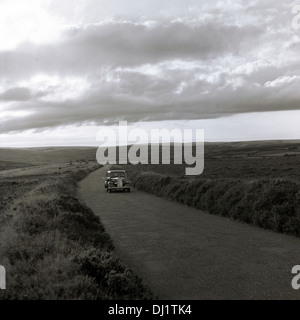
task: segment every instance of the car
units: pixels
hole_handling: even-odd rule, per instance
[[[106,176],[104,185],[107,192],[111,193],[113,191],[125,191],[130,192],[131,188],[131,183],[127,178],[127,172],[124,170],[110,170],[106,172]]]

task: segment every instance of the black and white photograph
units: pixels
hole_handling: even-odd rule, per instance
[[[299,300],[300,294],[300,1],[258,0],[25,0],[0,0],[0,300],[87,300],[107,303],[100,313],[107,316],[155,317],[174,316],[191,317],[196,311],[192,301],[223,300]]]

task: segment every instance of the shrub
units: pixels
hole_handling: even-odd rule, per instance
[[[221,215],[259,226],[263,228],[279,232],[296,235],[300,235],[300,182],[289,179],[262,178],[256,179],[205,179],[201,178],[195,179],[190,179],[185,177],[164,175],[152,172],[142,173],[135,172],[131,177],[136,188],[165,198],[169,200],[178,202],[204,210],[208,211],[212,214]]]
[[[45,174],[36,179],[34,185],[14,205],[13,217],[2,233],[3,241],[0,248],[1,260],[5,264],[8,276],[7,281],[7,290],[1,290],[0,299],[123,299],[127,298],[140,299],[152,299],[152,293],[132,271],[127,269],[115,256],[112,242],[98,217],[87,207],[76,199],[76,181],[84,176],[89,170],[82,170],[71,174],[61,173],[58,178]]]

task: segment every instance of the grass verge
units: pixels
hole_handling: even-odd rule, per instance
[[[14,187],[16,191],[24,179],[30,186],[29,190],[3,208],[2,216],[10,217],[1,230],[1,245],[0,249],[1,265],[5,266],[7,275],[7,289],[0,292],[0,299],[44,299],[90,299],[151,299],[152,295],[150,291],[134,273],[129,269],[115,256],[112,241],[97,216],[87,207],[78,200],[76,196],[77,182],[96,167],[89,167],[85,169],[74,168],[66,170],[59,168],[59,174],[49,170],[43,173],[37,172],[24,177],[20,180],[14,178]],[[7,185],[12,181],[6,181]]]
[[[123,167],[128,171],[129,176],[134,186],[138,189],[172,201],[174,201],[209,212],[209,213],[231,218],[259,226],[260,227],[278,232],[300,236],[300,184],[299,180],[287,178],[275,178],[269,177],[238,179],[240,178],[222,178],[218,179],[212,178],[194,178],[176,175],[171,175],[150,171],[145,172],[141,171],[141,166],[127,165]]]

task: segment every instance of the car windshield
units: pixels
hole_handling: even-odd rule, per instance
[[[108,172],[108,177],[114,178],[115,177],[125,177],[125,173],[123,172],[110,172],[109,174]]]

